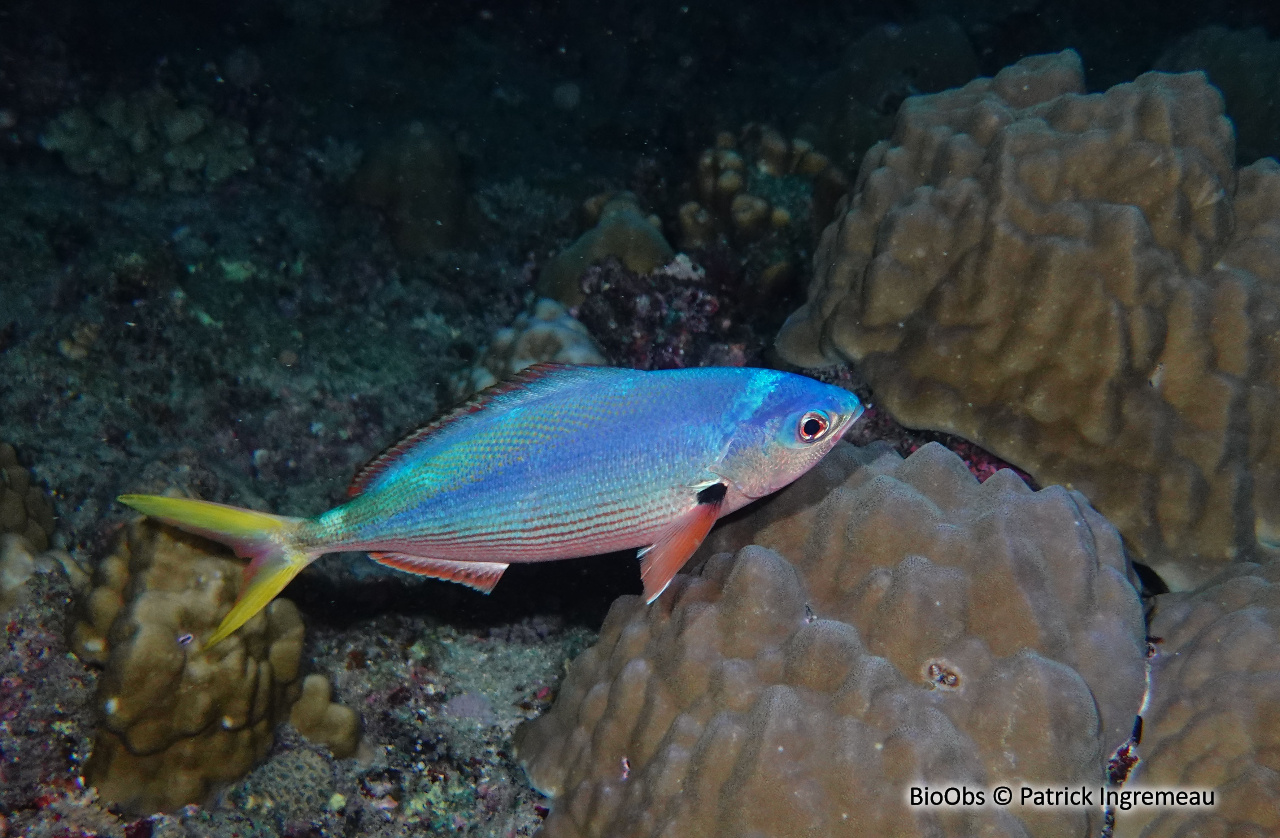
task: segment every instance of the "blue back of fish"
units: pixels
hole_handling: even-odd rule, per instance
[[[707,466],[721,455],[742,418],[782,374],[764,370],[709,368],[650,373],[608,368],[557,368],[496,396],[404,445],[366,481],[355,500],[317,519],[320,529],[314,536],[342,545],[334,549],[361,549],[369,545],[419,555],[465,558],[501,557],[506,561],[531,561],[647,544],[670,518],[688,505],[696,486],[708,479]]]

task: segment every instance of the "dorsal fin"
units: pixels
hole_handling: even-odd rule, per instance
[[[362,493],[393,464],[419,443],[465,417],[506,399],[514,394],[527,391],[536,384],[560,374],[583,369],[599,369],[585,365],[574,365],[551,363],[539,363],[525,369],[510,378],[492,385],[476,394],[462,404],[394,444],[364,466],[348,487],[348,496],[353,497]]]

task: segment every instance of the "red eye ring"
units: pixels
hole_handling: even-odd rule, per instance
[[[815,441],[824,435],[830,426],[831,422],[827,414],[821,411],[814,411],[806,412],[801,418],[797,427],[797,434],[800,441],[807,443]]]

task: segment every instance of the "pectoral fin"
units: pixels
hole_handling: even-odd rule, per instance
[[[406,572],[459,583],[488,594],[492,591],[509,565],[504,563],[460,561],[437,559],[390,552],[371,552],[368,556],[378,563]]]
[[[727,490],[724,483],[716,483],[701,490],[697,496],[697,505],[676,519],[652,546],[641,551],[641,573],[646,603],[652,603],[666,588],[674,576],[698,548],[718,518]]]

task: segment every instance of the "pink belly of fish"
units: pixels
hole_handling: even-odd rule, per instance
[[[582,557],[644,547],[654,543],[679,513],[679,509],[654,511],[642,517],[636,512],[630,518],[601,521],[598,516],[571,521],[557,521],[543,525],[527,525],[517,530],[485,531],[464,534],[440,532],[406,538],[374,539],[343,545],[344,550],[393,553],[457,561],[523,563]]]

